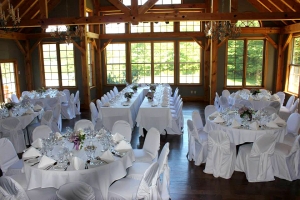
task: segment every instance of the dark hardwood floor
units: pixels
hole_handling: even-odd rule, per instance
[[[195,166],[193,162],[188,161],[186,156],[188,148],[188,137],[186,123],[187,119],[191,119],[192,110],[198,110],[204,120],[204,109],[207,104],[192,102],[184,102],[183,107],[183,112],[185,124],[183,135],[161,135],[161,149],[166,142],[170,143],[169,165],[170,167],[170,194],[172,200],[183,200],[187,199],[191,200],[208,199],[265,199],[300,199],[300,180],[290,182],[279,178],[275,178],[276,181],[259,183],[249,183],[246,178],[245,174],[240,172],[234,172],[232,177],[228,180],[221,178],[214,178],[213,175],[206,174],[203,172],[205,165]],[[66,126],[70,126],[73,127],[75,122],[80,119],[90,119],[90,115],[89,111],[82,111],[82,114],[75,119],[71,120],[63,120],[63,132]],[[137,127],[134,128],[131,144],[133,148],[142,148],[143,142],[143,138],[139,136]]]

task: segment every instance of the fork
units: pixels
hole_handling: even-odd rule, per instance
[[[54,164],[49,166],[45,168],[45,170],[49,170],[50,169],[58,163],[56,161]]]

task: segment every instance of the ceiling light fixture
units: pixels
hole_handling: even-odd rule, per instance
[[[8,7],[7,12],[8,10],[8,14],[6,17],[5,10],[2,9],[3,5],[4,4],[0,3],[0,30],[9,31],[17,31],[19,28],[20,23],[21,19],[19,15],[19,8],[15,9],[17,10],[17,16],[16,14],[12,4],[10,4],[10,0],[8,0]],[[12,22],[12,28],[7,28],[7,23],[10,18]]]

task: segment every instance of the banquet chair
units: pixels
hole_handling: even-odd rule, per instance
[[[28,91],[23,91],[21,95],[22,97],[30,95],[30,92]]]
[[[80,101],[79,94],[79,90],[77,90],[75,94],[74,101],[74,105],[75,115],[80,115],[81,114],[80,109]]]
[[[103,95],[101,98],[102,105],[105,105],[103,104],[107,103],[107,101],[105,97]]]
[[[220,110],[223,111],[228,108],[229,108],[229,106],[228,99],[226,97],[222,96],[219,98],[219,100]]]
[[[280,91],[276,93],[280,99],[280,104],[282,107],[285,99],[285,93]]]
[[[114,92],[111,90],[110,89],[110,94],[113,99],[115,96]]]
[[[171,112],[175,113],[175,112],[179,105],[180,101],[182,101],[181,95],[177,95],[177,97],[178,98],[174,99],[173,105],[169,105],[170,109],[171,107]]]
[[[62,103],[61,106],[61,113],[62,119],[72,119],[76,117],[75,114],[75,107],[74,98],[74,94],[72,93],[68,102],[66,103]]]
[[[299,141],[300,135],[298,135],[295,139],[292,146],[287,145],[287,144],[277,142],[275,145],[274,155],[271,158],[273,168],[274,172],[274,176],[283,179],[290,181],[291,181],[295,180],[299,178]]]
[[[113,91],[116,96],[118,94],[118,90],[116,86],[114,86]]]
[[[59,187],[59,188],[56,192],[57,200],[92,200],[99,199],[95,197],[97,196],[102,196],[99,190],[95,188],[84,182],[78,181],[73,181],[75,182],[70,182],[63,185]]]
[[[266,115],[272,115],[274,113],[278,114],[277,113],[277,111],[274,107],[270,106],[267,106],[262,109],[263,110],[268,114]]]
[[[220,111],[220,98],[217,92],[216,91],[216,95],[214,101],[214,105],[216,109],[216,110]]]
[[[217,111],[217,110],[214,105],[207,105],[205,108],[205,112],[204,110],[205,116],[205,123],[208,118],[209,116],[210,115],[216,111]]]
[[[192,113],[192,120],[194,124],[194,125],[196,128],[198,132],[203,130],[203,124],[202,119],[198,110],[194,110]]]
[[[289,109],[286,108],[288,107],[284,107],[284,106],[280,108],[279,115],[282,119],[287,120],[290,115],[295,112],[295,111],[298,107],[299,102],[299,98],[297,98],[292,105],[291,105]]]
[[[96,105],[98,110],[99,113],[102,106],[102,104],[101,100],[97,99],[96,101]]]
[[[14,117],[10,117],[5,119],[4,119],[2,123],[2,133],[0,133],[1,138],[8,138],[12,143],[17,153],[21,153],[26,147],[25,142],[25,138],[24,133],[21,126],[22,126],[22,124],[18,118]]]
[[[57,99],[59,98],[47,98],[46,101],[46,105],[43,106],[45,106],[44,110],[47,111],[47,110],[51,110],[58,104],[60,104],[59,100]]]
[[[40,124],[42,125],[46,125],[50,127],[52,126],[53,116],[53,111],[51,110],[49,110],[45,112],[42,117],[41,122]]]
[[[282,143],[292,146],[294,142],[295,138],[298,134],[300,126],[300,114],[298,113],[292,113],[289,117],[287,121],[287,127],[286,125],[287,130],[287,134],[285,135]]]
[[[253,110],[253,104],[248,100],[243,99],[237,102],[236,103],[240,104],[248,108],[252,108]]]
[[[69,90],[68,89],[64,89],[63,92],[66,96],[67,100],[68,102],[70,98],[70,94],[71,94]]]
[[[79,131],[77,130],[81,129],[83,130],[87,128],[93,131],[94,129],[94,125],[90,120],[84,119],[80,119],[82,120],[79,120],[75,123],[74,128],[75,131]]]
[[[202,131],[199,133],[196,129],[196,127],[193,122],[189,119],[187,120],[189,140],[188,145],[188,160],[190,161],[194,160],[195,161],[195,165],[198,166],[202,163],[205,163],[207,158],[207,141],[208,135],[206,132]]]
[[[268,105],[275,108],[276,109],[276,113],[279,114],[279,111],[281,106],[279,101],[273,101]]]
[[[39,138],[43,139],[45,138],[49,138],[49,137],[52,132],[51,128],[49,126],[45,125],[41,125],[37,127],[33,130],[33,131],[31,139],[32,139],[32,142]]]
[[[183,103],[182,100],[179,104],[179,105],[175,113],[172,113],[172,126],[166,128],[167,134],[180,134],[178,135],[182,134],[182,131],[181,131],[183,127],[183,118],[182,109]]]
[[[158,161],[157,161],[159,165],[158,170],[158,185],[160,193],[160,195],[163,200],[169,200],[170,196],[169,193],[169,178],[170,180],[169,173],[168,157],[169,151],[169,143],[167,142],[164,146],[159,156]],[[148,168],[152,164],[148,163],[144,163],[134,162],[132,166],[128,169],[128,172],[126,178],[132,178],[137,180],[141,180],[143,177],[143,175]]]
[[[226,98],[227,100],[230,95],[230,92],[227,90],[223,90],[222,92],[222,96]]]
[[[38,105],[42,107],[43,109],[44,107],[45,106],[43,102],[38,100],[38,101],[35,102],[34,105]]]
[[[259,89],[260,93],[262,93],[264,95],[268,94],[268,90],[264,89]]]
[[[17,94],[11,94],[11,101],[15,103],[19,103],[20,102],[17,96],[15,95]]]
[[[176,100],[178,100],[179,90],[177,86],[173,94],[173,95],[170,99],[170,103],[171,105],[175,105]]]
[[[94,130],[98,130],[97,131],[101,129],[103,126],[102,118],[100,118],[99,112],[98,112],[96,107],[94,103],[92,101],[90,104],[91,118],[92,122],[94,125]]]
[[[7,200],[11,200],[9,199],[15,200],[13,199],[20,200],[29,200],[29,198],[25,191],[16,181],[11,178],[7,176],[3,176],[1,177],[0,178],[0,199]]]
[[[61,104],[57,104],[53,109],[52,112],[53,110],[53,117],[52,121],[51,128],[53,132],[60,132],[62,128],[62,124],[61,109]]]
[[[250,94],[250,90],[248,89],[242,89],[242,92],[248,94]]]
[[[109,102],[110,99],[109,98],[107,95],[108,94],[104,94],[103,96],[106,102]]]
[[[127,141],[129,142],[131,141],[132,131],[130,124],[126,121],[122,120],[120,120],[116,121],[113,125],[111,134],[112,133],[113,134],[118,133],[124,136]]]
[[[111,92],[107,92],[106,94],[108,98],[108,100],[111,100],[112,98],[111,94],[109,93]]]
[[[0,167],[2,171],[5,175],[10,175],[15,174],[22,173],[22,169],[24,164],[22,159],[19,159],[19,158],[13,145],[9,139],[5,138],[1,138],[0,141]]]
[[[260,136],[255,140],[253,144],[247,144],[240,146],[236,161],[235,170],[236,171],[244,172],[248,181],[251,182],[260,182],[273,181],[274,179],[273,169],[271,161],[271,156],[273,156],[275,144],[275,139],[276,139],[274,135],[270,133],[266,133]]]
[[[117,199],[120,200],[141,199],[156,200],[160,200],[161,198],[158,190],[157,183],[158,172],[159,164],[157,162],[150,164],[150,166],[145,172],[143,176],[142,180],[137,180],[125,177],[117,181],[110,186],[108,192],[108,200],[113,200]]]
[[[151,163],[157,159],[158,152],[160,145],[160,134],[158,130],[155,128],[153,127],[148,130],[148,131],[145,138],[144,144],[142,149],[133,149],[133,152],[135,156],[135,162],[144,162]]]
[[[236,148],[234,144],[230,142],[229,136],[226,133],[222,131],[218,131],[214,130],[215,131],[210,131],[208,135],[208,150],[206,163],[204,171],[204,173],[211,174],[215,177],[223,177],[221,178],[229,179],[232,175],[234,171],[235,162],[236,158]]]

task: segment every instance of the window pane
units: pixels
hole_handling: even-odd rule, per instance
[[[135,83],[151,83],[151,43],[131,43],[131,70],[132,82]]]
[[[116,43],[114,44],[109,44],[106,48],[106,52],[107,78],[107,83],[110,84],[125,84],[126,82],[126,53],[125,44]]]
[[[200,25],[201,25],[200,21],[180,21],[180,32],[191,32],[200,31]]]
[[[300,37],[296,38],[294,38],[293,41],[293,49],[292,60],[292,64],[295,64],[300,65]]]
[[[262,86],[263,66],[263,57],[264,41],[262,40],[249,40],[248,43],[247,56],[246,75],[246,86]]]
[[[242,40],[228,40],[228,44],[227,69],[227,76],[226,85],[229,86],[242,86],[243,72],[243,65],[244,45],[244,41]]]
[[[290,67],[290,71],[288,83],[288,91],[293,93],[298,94],[299,88],[299,84],[300,70],[300,66],[296,66],[292,65]]]
[[[156,22],[153,24],[154,28],[154,32],[173,32],[174,30],[173,26],[173,22]]]
[[[44,59],[44,65],[45,77],[45,81],[46,87],[57,86],[58,86],[58,70],[57,59],[57,55],[56,44],[43,44],[42,47]],[[52,81],[53,76],[54,77],[57,77],[56,80]]]
[[[200,65],[201,67],[200,58],[200,46],[195,42],[180,42],[180,59],[179,57],[180,63],[180,83],[200,83]]]
[[[174,43],[172,42],[164,42],[160,43],[154,43],[154,83],[174,83]]]
[[[75,74],[74,59],[74,55],[73,44],[71,43],[69,44],[60,44],[61,65],[62,79],[62,86],[76,86],[75,79]]]
[[[15,67],[13,62],[9,62],[5,63],[0,63],[1,67],[2,86],[3,87],[2,89],[4,96],[4,101],[7,102],[7,99],[10,98],[11,98],[11,94],[16,94],[16,88],[15,75],[15,71],[14,69]]]
[[[125,23],[109,23],[111,24],[106,24],[105,27],[105,32],[108,33],[125,33]]]
[[[149,22],[141,22],[137,25],[132,25],[131,23],[131,33],[141,33],[150,32],[151,30],[151,23]]]

